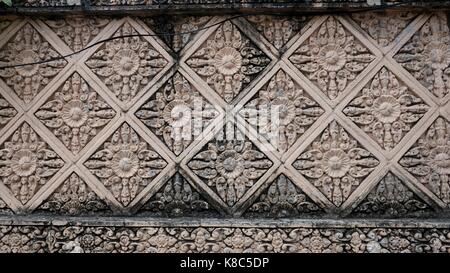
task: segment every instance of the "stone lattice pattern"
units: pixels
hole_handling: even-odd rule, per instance
[[[0,107],[0,252],[393,252],[449,252],[448,230],[444,229],[450,206],[450,44],[447,14],[441,13],[422,13],[409,11],[357,13],[350,16],[278,16],[254,15],[228,20],[224,17],[209,15],[92,18],[79,15],[54,18],[6,18],[0,20]],[[25,226],[8,224],[12,217],[33,221],[46,218],[46,224]],[[58,57],[89,47],[73,57],[42,63],[13,67],[5,66],[38,62]],[[53,219],[67,219],[76,224],[72,227],[48,225]],[[178,35],[167,35],[171,32],[189,32]],[[435,220],[440,226],[430,230]]]
[[[270,59],[252,42],[245,35],[236,25],[228,21],[226,21],[217,28],[216,30],[196,52],[187,60],[187,64],[201,77],[206,81],[208,85],[223,98],[226,102],[230,102],[249,84],[251,80],[258,76],[261,72],[269,63]]]
[[[53,95],[35,114],[37,118],[57,136],[64,144],[67,148],[75,154],[79,153],[93,137],[97,135],[108,123],[114,117],[116,113],[88,84],[79,74],[74,73]]]
[[[368,50],[366,46],[362,43],[342,25],[342,23],[334,17],[329,17],[295,52],[289,59],[292,63],[314,83],[329,99],[333,100],[337,99],[339,95],[343,93],[346,88],[376,57]]]
[[[124,36],[125,37],[105,42],[105,44],[99,49],[86,61],[86,65],[101,79],[115,97],[124,102],[129,102],[136,96],[138,92],[148,84],[152,78],[162,70],[169,62],[161,54],[161,53],[154,49],[145,38],[137,37],[126,37],[128,35],[137,35],[138,33],[130,23],[126,22],[114,33],[113,37]]]
[[[37,192],[45,184],[64,166],[64,161],[58,155],[35,131],[28,123],[22,123],[14,132],[0,147],[0,173],[1,183],[7,186],[13,196],[23,204],[26,204]]]
[[[216,136],[213,140],[206,144],[199,153],[194,156],[192,160],[188,163],[189,168],[213,189],[228,206],[233,206],[257,181],[273,164],[267,156],[262,152],[246,137],[242,133],[238,128],[229,123],[227,123],[222,132]]]
[[[419,182],[423,184],[437,196],[446,204],[450,204],[450,122],[442,117],[438,117],[423,135],[417,141],[409,151],[400,159],[399,163],[415,177]]]
[[[307,150],[301,153],[293,165],[298,171],[308,179],[331,201],[339,207],[374,169],[380,162],[368,151],[363,147],[352,137],[348,134],[346,130],[335,121],[332,121],[315,141],[309,146]]]

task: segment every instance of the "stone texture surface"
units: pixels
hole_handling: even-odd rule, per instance
[[[82,17],[0,19],[0,34],[0,252],[346,252],[447,252],[449,231],[443,227],[425,225],[426,218],[438,217],[447,221],[450,201],[450,63],[447,14],[439,12],[402,11],[361,13],[353,16],[277,16],[255,15],[229,19],[219,16],[135,17],[108,17],[97,19]],[[1,66],[37,62],[71,53],[85,47],[91,47],[73,58],[10,68]],[[406,227],[387,226],[368,228],[393,218]],[[143,217],[149,217],[153,224],[126,226],[123,221],[136,224]],[[360,227],[343,226],[323,219],[337,219]],[[160,32],[166,30],[187,33],[169,37]],[[418,226],[407,226],[410,217]],[[42,225],[42,219],[50,219],[50,224]],[[106,215],[110,221],[100,221]]]

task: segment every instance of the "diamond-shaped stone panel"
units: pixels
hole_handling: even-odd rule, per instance
[[[412,217],[417,217],[429,215],[433,213],[433,209],[428,204],[415,194],[396,176],[390,172],[388,172],[371,191],[368,195],[353,211],[350,215],[350,217],[377,217],[392,218],[409,216]]]
[[[70,17],[71,16],[61,19],[52,19],[43,21],[75,52],[86,47],[92,39],[96,37],[99,33],[110,21],[109,19],[98,17],[97,16],[88,18],[80,16],[76,16]]]
[[[104,201],[100,199],[78,175],[73,173],[34,211],[62,215],[69,215],[73,216],[78,215],[98,215],[111,214],[111,211]]]
[[[334,17],[329,17],[316,31],[311,34],[292,55],[289,60],[331,100],[335,100],[346,88],[375,58],[366,46],[362,43]]]
[[[0,214],[13,214],[13,212],[4,201],[0,198]]]
[[[18,112],[17,111],[4,97],[0,95],[0,130],[4,128],[8,123],[8,122],[16,116]]]
[[[257,182],[260,177],[264,175],[274,163],[263,153],[236,127],[232,123],[227,123],[219,134],[202,148],[188,163],[189,168],[214,191],[215,191],[226,204],[231,207]]]
[[[450,122],[442,117],[438,117],[428,129],[403,156],[398,163],[405,168],[410,173],[421,183],[432,192],[446,204],[450,206]]]
[[[316,187],[333,203],[339,207],[346,201],[351,194],[375,168],[379,165],[379,161],[368,151],[363,147],[340,125],[336,121],[332,121],[307,149],[301,153],[293,164],[294,168],[298,170],[309,181]]]
[[[168,65],[169,61],[164,58],[147,40],[142,37],[124,37],[105,42],[85,63],[105,84],[116,98],[123,102],[128,103],[164,68]],[[137,35],[139,34],[130,23],[126,22],[113,34],[113,37],[132,35]]]
[[[27,103],[31,102],[39,93],[64,67],[68,63],[63,59],[53,61],[39,64],[22,66],[11,68],[0,69],[0,77],[5,81],[7,85],[11,87],[20,99]],[[17,65],[38,62],[60,57],[60,55],[38,32],[31,24],[27,23],[0,49],[0,62],[4,65]]]
[[[263,136],[281,153],[285,153],[308,128],[325,112],[321,106],[304,91],[287,73],[280,69],[270,80],[266,85],[262,87],[244,107],[239,113],[258,131],[258,135]]]
[[[38,110],[35,115],[45,126],[51,130],[54,135],[62,141],[67,148],[75,154],[78,154],[87,144],[94,137],[106,126],[116,114],[116,113],[105,101],[79,74],[75,72],[66,80]]]
[[[380,12],[372,12],[354,13],[351,15],[352,19],[374,39],[380,46],[385,47],[390,45],[398,36],[418,15],[418,13],[409,11],[395,12],[382,11]]]
[[[356,96],[343,110],[344,114],[348,117],[360,128],[364,131],[385,150],[392,150],[414,126],[430,108],[422,99],[399,79],[396,75],[386,68],[384,66],[374,77]]]
[[[219,214],[190,184],[178,171],[170,180],[166,182],[156,194],[137,212],[154,216],[174,217],[197,216],[218,216]]]
[[[49,145],[32,129],[28,123],[24,122],[14,132],[0,147],[0,181],[8,187],[14,197],[24,205],[35,195],[40,188],[44,185],[63,167],[65,163]]]
[[[163,141],[166,146],[178,156],[189,146],[195,138],[197,138],[219,113],[186,79],[180,73],[176,73],[167,83],[146,101],[135,114],[145,125]]]
[[[248,208],[244,214],[247,217],[266,217],[273,218],[294,217],[298,216],[309,217],[317,216],[325,212],[316,204],[299,188],[287,177],[283,174],[281,174],[269,185],[252,205]]]
[[[167,16],[145,17],[141,19],[164,41],[164,42],[176,52],[178,52],[187,45],[188,42],[191,41],[193,36],[201,29],[205,28],[208,22],[212,18],[209,16],[195,16],[173,15],[169,17]],[[165,35],[162,33],[178,33],[178,35]]]
[[[126,206],[130,204],[141,191],[166,167],[167,163],[157,152],[153,150],[152,145],[143,140],[127,123],[123,123],[100,147],[84,164],[104,185],[122,205]]]
[[[447,16],[443,13],[435,13],[427,21],[411,38],[399,51],[393,58],[398,62],[415,78],[437,98],[442,99],[449,94],[450,88],[450,35]]]
[[[253,15],[251,16],[246,16],[246,19],[251,22],[254,26],[275,48],[279,50],[294,36],[299,33],[309,20],[311,18],[307,16],[297,16],[293,17],[283,16],[257,15]]]
[[[236,25],[229,21],[226,21],[219,26],[195,52],[188,58],[186,62],[200,77],[206,81],[209,86],[227,102],[231,102],[254,78],[258,76],[265,67],[272,61],[253,43],[245,35]]]

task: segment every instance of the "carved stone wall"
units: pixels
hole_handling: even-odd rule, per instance
[[[405,10],[356,13],[351,15],[295,16],[252,15],[239,17],[179,15],[168,18],[158,17],[3,17],[0,24],[0,252],[448,252],[450,248],[449,213],[450,205],[450,33],[447,13]],[[74,56],[49,62],[43,61],[86,49]],[[32,62],[40,64],[2,68],[1,67]],[[175,32],[184,35],[166,35]]]

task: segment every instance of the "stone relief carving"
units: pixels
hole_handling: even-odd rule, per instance
[[[150,145],[137,134],[134,129],[124,122],[113,134],[109,139],[104,142],[101,146],[84,164],[105,186],[123,206],[128,206],[143,189],[166,167],[167,163],[157,152],[152,149]]]
[[[164,142],[164,144],[178,156],[184,151],[195,138],[197,138],[219,113],[180,73],[177,73],[143,105],[140,108],[135,115],[154,133]]]
[[[398,36],[418,15],[416,12],[411,12],[407,11],[401,12],[392,12],[385,11],[381,12],[374,12],[354,13],[351,15],[352,19],[356,21],[360,27],[366,31],[369,35],[383,47],[389,46]]]
[[[24,205],[34,196],[41,187],[45,184],[63,167],[65,163],[47,143],[32,129],[28,123],[24,122],[14,132],[0,147],[0,175],[1,183],[7,186],[10,191],[15,198]]]
[[[79,153],[93,137],[95,137],[116,114],[116,113],[104,100],[96,91],[92,89],[89,85],[78,73],[73,73],[65,82],[39,109],[34,115],[61,140],[67,148],[75,154]]]
[[[72,173],[37,209],[38,212],[50,212],[54,214],[75,216],[76,215],[91,215],[95,214],[97,215],[111,212],[105,202],[98,197],[96,193],[92,191],[89,187],[76,173]]]
[[[288,178],[284,174],[279,175],[259,197],[247,210],[243,216],[257,217],[264,216],[274,218],[302,216],[314,216],[322,214],[323,210],[317,205],[300,189]]]
[[[206,81],[208,85],[227,102],[231,102],[271,61],[254,43],[250,41],[240,29],[230,21],[226,21],[218,27],[215,31],[195,53],[187,59],[186,63],[201,77]]]
[[[193,43],[205,33],[178,36],[165,40],[174,49],[173,58],[183,57],[185,44],[199,45],[185,63],[215,90],[200,90],[196,81],[189,82],[175,69],[158,83],[164,87],[146,96],[147,102],[137,99],[170,61],[145,38],[125,38],[103,43],[85,64],[94,74],[78,63],[68,70],[64,61],[0,70],[0,131],[0,211],[2,223],[12,223],[13,208],[33,225],[19,226],[26,223],[0,224],[0,252],[449,252],[449,230],[425,228],[425,217],[447,217],[447,211],[433,211],[432,198],[450,204],[449,163],[450,123],[448,119],[447,57],[448,31],[445,14],[435,13],[421,26],[412,24],[410,30],[419,30],[404,46],[396,45],[399,34],[414,18],[407,14],[352,18],[389,54],[401,47],[388,69],[381,69],[359,93],[350,92],[349,87],[376,57],[367,48],[370,43],[358,27],[342,23],[348,19],[329,18],[310,35],[289,59],[308,78],[328,96],[331,108],[335,108],[339,94],[347,90],[354,95],[343,109],[345,122],[345,131],[338,122],[331,122],[320,134],[312,124],[330,108],[322,103],[295,73],[290,74],[276,66],[273,71],[265,70],[271,60],[260,49],[260,39],[266,39],[281,51],[305,31],[303,18],[258,16],[221,24],[206,39],[205,44]],[[210,93],[216,92],[228,103],[237,101],[254,78],[269,79],[244,105],[280,105],[281,129],[280,138],[285,140],[277,155],[299,155],[292,165],[307,181],[294,181],[286,175],[274,176],[274,165],[286,165],[285,161],[274,157],[246,133],[235,129],[233,140],[220,138],[228,133],[229,128],[204,145],[195,146],[192,142],[201,138],[178,142],[170,128],[185,116],[173,116],[172,108],[187,106],[195,114],[194,98],[203,98],[201,124],[189,123],[200,131],[216,121],[217,110],[209,107],[218,102]],[[17,33],[2,33],[2,37],[13,37],[3,41],[0,51],[0,66],[42,60],[60,56],[56,49],[68,46],[73,50],[86,47],[106,25],[107,21],[79,17],[60,20],[42,20],[51,28],[43,27],[41,21],[22,23],[19,17],[7,30]],[[309,181],[337,207],[348,201],[349,217],[357,223],[388,223],[376,228],[304,228],[300,223],[317,224],[340,216],[331,208],[316,204],[302,184]],[[376,158],[358,126],[381,146],[380,155],[396,149],[406,151],[402,157],[393,155],[400,166],[412,175],[398,177],[379,168],[379,164],[397,164],[391,156]],[[167,18],[169,32],[197,30],[206,26],[212,17]],[[141,217],[156,218],[149,227],[109,226],[103,219],[124,223]],[[174,157],[187,154],[186,164],[172,177],[162,175]],[[402,73],[412,73],[439,101],[438,105],[429,102],[421,88],[415,88]],[[127,17],[126,21],[113,35],[138,33],[138,19]],[[418,219],[414,228],[388,228],[393,217],[400,223],[409,217]],[[74,225],[59,226],[31,219],[75,219]],[[371,190],[360,188],[367,196],[355,196],[356,187],[365,186],[369,175],[378,181]],[[116,99],[110,99],[92,82],[95,73]],[[174,153],[162,158],[164,148],[151,142],[154,133]],[[90,153],[81,161],[64,162],[71,152],[78,157],[84,149]],[[63,167],[86,170],[87,174],[59,174]],[[200,221],[200,226],[186,228],[179,217]],[[246,228],[224,224],[231,220],[247,222]],[[134,128],[135,115],[148,127]],[[399,74],[394,69],[396,60],[407,70]],[[418,120],[423,126],[423,136],[415,135]],[[305,140],[298,151],[293,148],[301,135]],[[162,227],[159,221],[182,224],[175,227]],[[121,124],[109,124],[115,115],[120,115]],[[242,27],[252,24],[262,35]],[[404,140],[408,130],[416,142]],[[117,200],[120,214],[110,210]],[[434,120],[421,117],[436,116],[438,111],[443,115]],[[87,226],[83,219],[103,226]],[[344,227],[348,218],[336,218]],[[277,224],[267,226],[260,225],[265,221]],[[126,107],[119,114],[117,105]],[[54,146],[50,139],[60,139]],[[147,22],[154,33],[157,28]],[[125,109],[138,109],[133,114]]]
[[[342,127],[336,121],[332,121],[310,146],[299,155],[293,166],[327,197],[331,201],[337,206],[341,206],[347,199],[350,195],[375,168],[380,162],[370,152],[363,147]]]
[[[433,212],[429,205],[428,205],[409,189],[404,185],[402,181],[389,171],[386,175],[360,204],[354,209],[351,216],[374,217],[389,217],[422,216],[430,215]]]
[[[0,214],[13,214],[12,210],[8,207],[8,206],[0,197]]]
[[[152,17],[150,18],[146,17],[140,18],[157,34],[158,34],[161,39],[165,41],[167,45],[171,47],[175,52],[179,53],[182,48],[187,45],[188,42],[191,41],[193,36],[197,34],[197,32],[207,27],[207,23],[211,18],[211,16],[173,16],[169,19],[165,16],[160,16],[158,17]],[[179,35],[169,35],[164,33],[177,34]]]
[[[352,34],[334,17],[329,17],[293,54],[289,59],[292,63],[316,85],[330,100],[335,100],[345,89],[376,57]]]
[[[204,198],[190,184],[178,171],[170,180],[165,183],[162,187],[140,210],[140,212],[148,212],[152,215],[159,216],[188,216],[211,215],[219,216],[218,214]]]
[[[4,97],[0,95],[0,129],[3,129],[8,123],[8,122],[16,116],[18,112],[17,111]]]
[[[67,63],[65,60],[61,59],[45,63],[9,68],[0,69],[0,77],[5,81],[7,85],[11,87],[20,99],[27,103],[31,102],[38,94],[63,68]],[[27,23],[0,49],[0,65],[12,65],[32,63],[60,57],[60,55],[37,31],[31,24]]]
[[[227,205],[231,207],[240,199],[274,163],[252,143],[248,138],[244,136],[240,130],[231,123],[227,123],[224,127],[222,132],[202,148],[188,163],[189,168],[214,190]]]
[[[131,101],[141,89],[145,87],[164,67],[168,65],[168,62],[148,41],[141,37],[125,37],[105,42],[85,63],[102,80],[114,95],[121,101],[126,103]],[[137,35],[138,33],[130,23],[126,22],[114,33],[113,37],[131,35]]]
[[[11,20],[9,20],[4,18],[0,18],[0,33],[2,32],[11,24]]]
[[[153,252],[184,253],[213,252],[219,253],[236,252],[266,253],[270,252],[281,253],[295,253],[300,252],[327,253],[331,252],[344,253],[448,253],[450,248],[449,229],[421,228],[279,228],[233,228],[229,227],[187,228],[125,227],[93,227],[71,226],[64,227],[46,226],[0,226],[0,252],[9,253],[23,252],[28,253],[46,252],[57,253],[72,252],[76,246],[78,252],[91,253],[105,252],[112,253],[125,253],[134,252],[149,253]]]
[[[343,110],[344,114],[352,120],[383,148],[386,150],[392,150],[422,117],[431,108],[424,101],[413,92],[389,70],[383,67],[367,85],[357,95]]]
[[[437,13],[432,15],[429,19],[399,51],[393,58],[398,62],[415,78],[426,88],[439,99],[444,98],[449,93],[450,87],[449,75],[450,73],[450,50],[449,46],[450,42],[447,16],[443,13]]]
[[[446,204],[450,204],[450,123],[442,117],[438,117],[428,129],[405,154],[399,161],[399,164],[412,174],[419,182],[423,184]]]
[[[261,90],[243,108],[240,113],[250,124],[257,128],[259,135],[265,136],[276,149],[281,153],[285,153],[296,141],[325,111],[286,73],[280,69]]]
[[[104,18],[90,17],[92,18],[78,17],[68,17],[63,19],[45,20],[45,23],[74,51],[78,51],[86,47],[94,37],[98,35],[101,30],[108,24],[110,20]]]
[[[305,26],[309,19],[307,16],[286,17],[265,15],[252,15],[245,18],[252,23],[256,28],[275,48],[279,50],[294,36]]]

